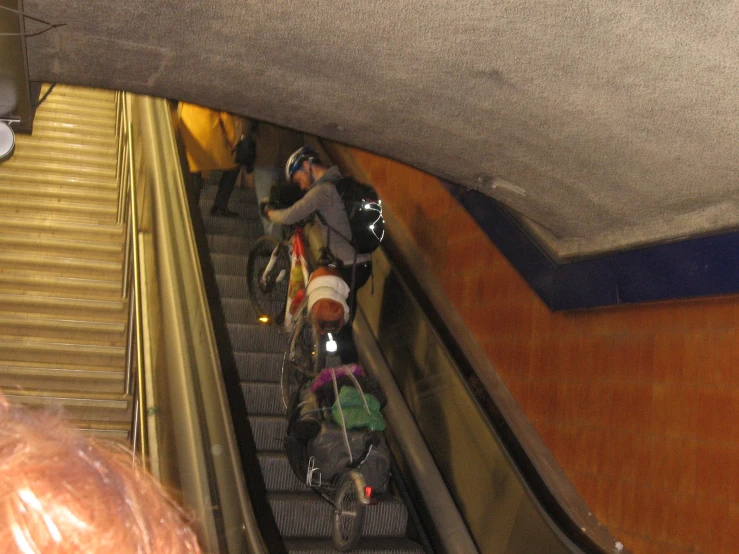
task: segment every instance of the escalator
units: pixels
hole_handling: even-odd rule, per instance
[[[239,420],[248,419],[249,427],[241,429],[241,458],[257,463],[261,471],[262,483],[252,475],[250,490],[262,489],[272,515],[271,521],[263,522],[261,526],[274,525],[281,545],[270,545],[271,552],[281,549],[291,553],[314,552],[333,552],[330,537],[331,506],[296,478],[289,465],[283,446],[286,429],[286,421],[279,382],[286,339],[274,327],[261,325],[249,302],[245,275],[248,251],[255,240],[263,234],[254,191],[237,190],[233,193],[229,208],[242,214],[240,219],[209,216],[216,189],[215,182],[204,188],[198,205],[207,241],[210,262],[220,304],[211,306],[211,310],[226,329],[230,348],[221,348],[222,365],[227,373],[230,366],[238,373],[238,385],[233,379],[230,389],[238,386],[243,396],[244,412],[239,398],[230,398],[235,413],[235,426],[239,432]],[[383,496],[378,504],[368,507],[362,540],[355,551],[362,553],[394,552],[399,553],[420,553],[424,550],[408,537],[408,512],[403,501],[390,493]],[[254,473],[247,462],[245,471]]]
[[[496,400],[469,385],[473,368],[408,266],[393,232],[386,251],[374,255],[374,279],[360,292],[360,313],[355,324],[355,335],[364,365],[379,378],[385,389],[397,388],[391,407],[387,434],[407,498],[391,497],[369,512],[365,527],[366,538],[356,552],[471,552],[512,553],[625,552],[594,519],[551,458],[536,462],[515,435],[515,426],[493,407]],[[247,299],[246,262],[249,246],[262,232],[253,191],[236,190],[229,207],[242,215],[238,220],[208,216],[216,188],[214,182],[204,190],[198,207],[207,240],[208,266],[216,292],[210,300],[217,334],[219,321],[226,331],[221,342],[221,360],[228,385],[229,366],[238,374],[238,384],[232,379],[231,388],[238,386],[243,399],[230,397],[244,465],[257,514],[269,505],[273,517],[261,517],[261,529],[266,529],[270,551],[330,552],[329,506],[294,477],[282,448],[286,420],[280,398],[279,379],[284,340],[274,329],[259,325]],[[407,507],[411,508],[423,529],[409,523]],[[405,416],[397,416],[394,403],[407,405]],[[261,468],[261,477],[249,469],[249,460]],[[249,420],[239,434],[239,418]],[[423,547],[413,540],[424,536]]]

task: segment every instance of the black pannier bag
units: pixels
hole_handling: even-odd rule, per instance
[[[345,444],[342,428],[330,422],[324,422],[318,434],[307,444],[308,469],[312,469],[312,484],[327,483],[337,475],[358,465],[357,470],[364,476],[367,486],[371,487],[374,492],[383,492],[383,487],[387,484],[390,467],[390,455],[383,434],[366,429],[352,430],[347,430],[347,437],[352,455],[351,460]]]
[[[331,410],[336,400],[335,391],[345,386],[359,385],[363,393],[373,395],[383,407],[387,397],[374,379],[368,376],[350,377],[346,375],[336,379],[336,390],[332,379],[313,392],[310,382],[302,386],[295,394],[290,406],[287,433],[285,444],[289,462],[293,471],[302,482],[318,488],[329,486],[334,477],[355,467],[364,476],[367,485],[377,492],[385,492],[390,470],[390,454],[383,433],[366,428],[346,429],[346,442],[343,428],[332,419]],[[347,450],[347,440],[350,448]]]

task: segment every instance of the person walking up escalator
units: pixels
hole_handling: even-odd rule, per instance
[[[342,277],[351,288],[349,302],[352,311],[356,309],[356,292],[368,281],[372,270],[370,254],[356,254],[353,245],[344,238],[352,236],[351,229],[344,203],[336,187],[336,182],[343,178],[337,166],[327,167],[323,165],[318,155],[311,146],[303,146],[292,154],[286,165],[285,174],[287,182],[297,184],[305,193],[303,197],[287,209],[276,210],[267,205],[265,215],[271,222],[288,225],[304,219],[315,212],[320,216],[316,223],[320,228],[324,246],[328,245],[331,252],[342,264],[339,269]],[[343,364],[358,362],[357,353],[353,341],[351,325],[347,323],[337,335],[338,353]]]

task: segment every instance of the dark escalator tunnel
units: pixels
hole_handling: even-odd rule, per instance
[[[424,294],[390,239],[388,252],[376,253],[374,279],[362,290],[361,311],[354,328],[362,360],[372,373],[385,372],[383,387],[398,387],[398,402],[408,403],[408,415],[400,427],[389,421],[388,436],[397,465],[396,473],[399,494],[370,509],[358,552],[504,552],[509,553],[612,552],[613,541],[596,525],[593,530],[574,521],[547,488],[533,463],[523,454],[514,434],[488,395],[473,392],[474,374]],[[330,506],[306,488],[291,472],[282,445],[286,427],[278,383],[285,340],[272,328],[259,325],[247,299],[246,260],[251,243],[263,233],[253,190],[235,190],[229,208],[242,214],[240,218],[211,217],[209,213],[216,188],[213,180],[207,182],[193,216],[217,340],[247,485],[265,541],[272,552],[333,552],[329,537]],[[436,505],[446,497],[460,522],[452,532],[445,528]],[[416,426],[417,441],[428,457],[423,462],[406,435]],[[435,490],[429,490],[428,474],[435,471],[440,477]]]

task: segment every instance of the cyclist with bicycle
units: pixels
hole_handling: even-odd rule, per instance
[[[311,146],[303,146],[291,155],[285,167],[286,182],[295,184],[305,192],[304,196],[289,208],[278,210],[265,202],[260,205],[263,214],[274,223],[289,225],[306,218],[316,212],[320,215],[316,223],[319,227],[323,241],[335,258],[341,262],[339,269],[342,277],[351,287],[350,300],[351,310],[355,308],[356,291],[366,283],[371,274],[371,256],[367,254],[356,254],[353,247],[344,237],[351,238],[351,228],[344,204],[336,188],[335,184],[342,176],[337,166],[327,167],[323,165],[316,151]],[[343,363],[352,363],[358,360],[352,338],[351,325],[346,325],[337,336],[338,353]]]

